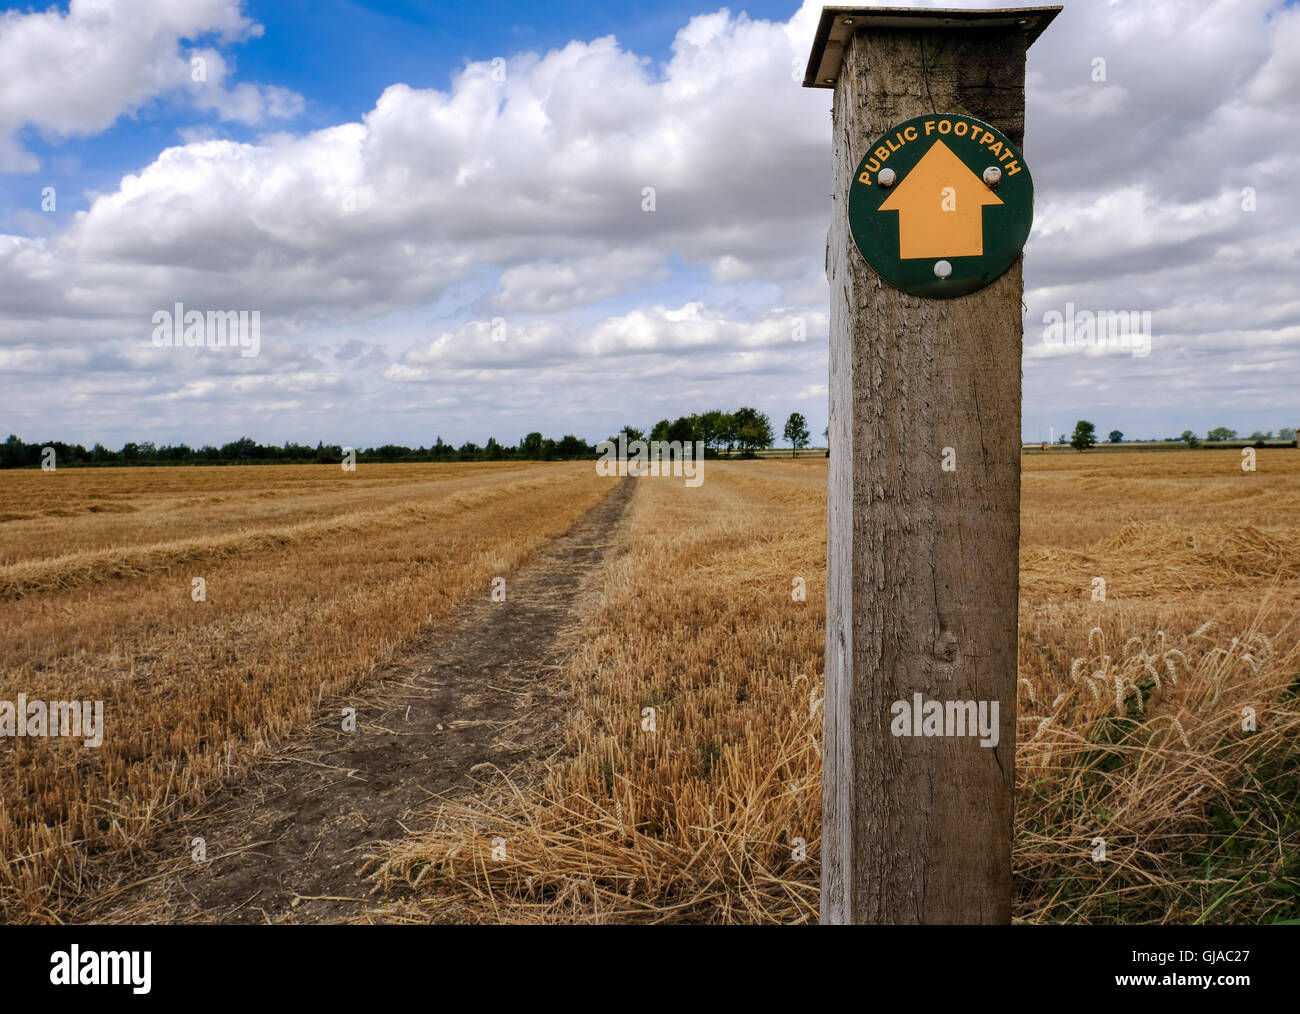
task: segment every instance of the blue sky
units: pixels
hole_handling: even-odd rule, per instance
[[[31,440],[223,442],[239,436],[365,444],[514,440],[529,429],[601,439],[618,428],[708,408],[757,404],[777,425],[797,409],[819,436],[826,421],[826,235],[830,92],[798,87],[820,5],[392,3],[220,0],[84,0],[51,8],[8,5],[0,24],[0,429]],[[1027,157],[1037,186],[1037,221],[1027,249],[1023,435],[1040,440],[1084,417],[1137,438],[1227,425],[1246,433],[1298,424],[1300,201],[1290,180],[1300,153],[1300,19],[1294,3],[1076,0],[1029,53]],[[189,308],[259,310],[260,355],[155,348],[151,316],[180,300]],[[1076,309],[1151,313],[1151,353],[1050,346],[1046,315]]]

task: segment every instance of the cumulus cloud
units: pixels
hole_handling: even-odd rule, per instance
[[[733,282],[753,277],[786,277],[790,266],[808,261],[825,202],[820,181],[828,175],[823,123],[810,123],[807,111],[826,99],[793,86],[789,65],[798,48],[783,26],[720,13],[695,19],[682,30],[662,74],[609,38],[574,43],[544,56],[522,54],[509,61],[505,82],[494,80],[490,62],[472,63],[456,74],[449,92],[391,85],[362,120],[302,135],[273,135],[256,144],[206,139],[169,149],[92,204],[52,245],[29,243],[19,256],[38,270],[55,262],[76,273],[127,272],[144,305],[189,287],[242,293],[248,303],[301,314],[334,302],[371,313],[434,298],[485,264],[502,271],[494,305],[516,309],[565,309],[659,277],[670,254]],[[814,186],[795,176],[813,167]]]
[[[511,327],[504,318],[473,321],[410,346],[388,372],[391,379],[414,381],[441,376],[447,367],[527,368],[535,365],[597,359],[609,361],[618,357],[678,355],[697,352],[723,354],[757,350],[785,349],[792,343],[826,341],[828,318],[825,312],[813,312],[803,316],[777,311],[755,318],[734,318],[694,300],[678,307],[652,306],[582,324],[547,318]]]
[[[15,135],[26,126],[59,137],[95,134],[154,99],[175,96],[226,119],[254,125],[268,118],[294,116],[301,108],[301,97],[287,89],[243,83],[228,88],[231,67],[219,48],[183,45],[183,41],[211,36],[226,46],[260,35],[261,27],[242,14],[240,0],[71,0],[66,14],[55,8],[33,12],[6,11],[0,17],[0,126],[0,172],[30,172],[40,168],[38,158],[23,149]]]
[[[502,272],[498,291],[484,301],[485,307],[505,312],[553,312],[604,301],[641,283],[666,279],[669,274],[663,262],[663,252],[651,249],[623,248],[599,254],[559,261],[541,260],[514,265]]]

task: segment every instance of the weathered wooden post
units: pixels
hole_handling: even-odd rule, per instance
[[[829,7],[823,10],[804,85],[834,88],[832,218],[826,254],[830,294],[830,448],[821,916],[824,923],[1009,923],[1016,713],[1022,295],[1020,253],[1032,221],[1032,182],[1023,156],[1025,51],[1061,9],[963,10]]]

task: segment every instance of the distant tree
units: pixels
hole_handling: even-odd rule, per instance
[[[1293,428],[1283,427],[1278,430],[1278,439],[1288,441],[1295,441],[1297,437],[1297,431]]]
[[[1085,420],[1079,420],[1069,442],[1072,447],[1081,452],[1091,448],[1097,444],[1095,424]]]
[[[555,445],[555,456],[565,460],[571,460],[585,457],[594,453],[594,449],[589,446],[585,441],[573,435],[569,434],[564,436]]]
[[[1211,441],[1227,441],[1237,439],[1237,431],[1226,427],[1218,427],[1210,430],[1207,434],[1207,439]]]
[[[653,441],[664,441],[669,439],[668,432],[671,425],[671,421],[665,418],[656,423],[652,428],[649,439]]]
[[[1253,441],[1262,441],[1272,439],[1272,430],[1267,433],[1257,430],[1252,433],[1249,439]]]
[[[70,445],[61,441],[54,440],[46,442],[40,445],[31,445],[27,447],[27,453],[30,459],[30,463],[38,463],[44,447],[51,447],[55,450],[57,463],[62,466],[87,461],[90,453],[81,445]]]
[[[246,436],[224,445],[220,449],[220,457],[226,460],[243,461],[254,459],[259,448],[256,442]],[[123,456],[126,457],[126,448],[123,448]],[[341,447],[339,456],[341,460]],[[138,457],[138,447],[136,453]]]
[[[626,433],[628,443],[645,439],[644,431],[637,427],[631,426],[624,426],[621,431]],[[541,435],[537,434],[538,439],[540,444]]]
[[[706,450],[715,450],[719,442],[722,422],[725,413],[719,410],[709,410],[695,417],[697,430],[700,439],[704,442]]]
[[[1057,438],[1057,444],[1062,445],[1066,445],[1070,442],[1069,438],[1066,434],[1062,434],[1061,436]]]
[[[388,444],[372,449],[368,448],[357,456],[362,460],[376,460],[386,462],[394,462],[410,457],[411,453],[410,449],[399,445]]]
[[[701,439],[696,416],[683,416],[674,421],[668,428],[666,439],[670,441],[679,441],[683,444]]]
[[[11,434],[0,448],[0,467],[7,468],[16,468],[24,466],[27,462],[27,445],[15,435]]]
[[[783,429],[783,438],[792,444],[792,457],[797,457],[797,451],[808,445],[810,438],[810,432],[805,419],[799,412],[793,412],[788,418]]]
[[[1189,449],[1197,449],[1201,447],[1201,442],[1191,430],[1185,430],[1179,439],[1185,443]]]
[[[1110,443],[1115,444],[1122,443],[1124,438],[1123,432],[1116,430],[1112,430],[1109,434],[1108,439]]]
[[[738,441],[738,432],[735,414],[722,412],[719,417],[717,433],[719,444],[725,445],[729,457],[734,446]]]
[[[768,416],[751,407],[742,407],[733,414],[736,440],[745,454],[750,454],[759,449],[770,447],[773,441],[773,433]]]
[[[520,453],[522,457],[533,460],[540,460],[543,455],[543,435],[539,432],[533,432],[526,435],[520,442]]]

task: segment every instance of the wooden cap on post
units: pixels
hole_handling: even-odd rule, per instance
[[[815,36],[802,87],[817,88],[833,88],[838,81],[845,46],[854,33],[868,28],[992,28],[1021,27],[1026,34],[1025,49],[1029,48],[1064,8],[1059,5],[1022,8],[982,9],[879,7],[824,7]]]

